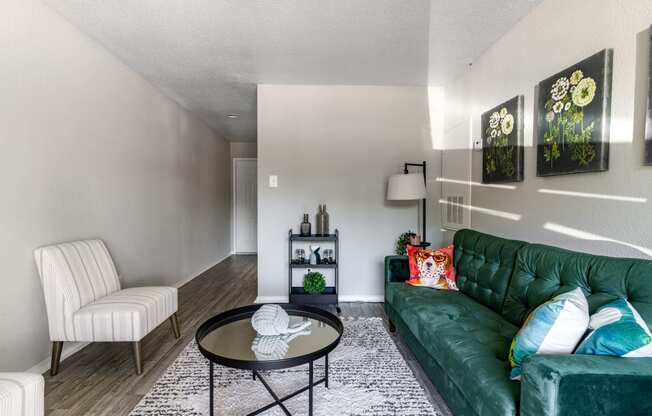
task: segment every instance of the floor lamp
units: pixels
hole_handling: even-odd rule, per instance
[[[430,245],[426,240],[426,199],[427,195],[426,184],[426,163],[424,160],[423,163],[405,163],[403,173],[390,176],[387,191],[387,200],[422,200],[422,241],[421,246],[426,247]],[[422,167],[422,173],[409,173],[409,167]]]

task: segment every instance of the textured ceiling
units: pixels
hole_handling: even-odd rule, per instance
[[[186,108],[196,113],[228,139],[234,141],[256,141],[256,85],[260,83],[296,84],[392,85],[428,85],[428,79],[443,80],[463,68],[510,28],[536,2],[525,0],[386,0],[159,0],[44,0],[53,8]],[[229,119],[226,114],[241,114],[238,119]]]

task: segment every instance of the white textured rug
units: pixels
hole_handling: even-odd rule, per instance
[[[339,346],[330,354],[329,389],[320,384],[314,388],[314,414],[320,416],[353,415],[378,415],[423,416],[440,414],[431,403],[384,327],[381,318],[344,319],[344,334]],[[200,354],[193,340],[129,415],[134,416],[191,416],[208,415],[208,361]],[[274,401],[259,381],[253,381],[251,372],[215,365],[215,415],[238,416],[247,414]],[[280,397],[308,385],[308,365],[298,367],[261,373]],[[283,403],[293,415],[307,415],[309,393],[305,392]],[[323,377],[323,359],[315,362],[315,380]],[[277,406],[262,414],[268,416],[283,416],[282,410]]]

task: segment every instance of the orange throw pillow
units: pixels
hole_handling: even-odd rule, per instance
[[[434,250],[407,245],[407,252],[409,260],[410,278],[406,283],[416,286],[421,286],[446,290],[458,290],[456,283],[456,278],[454,266],[454,245],[452,245]]]

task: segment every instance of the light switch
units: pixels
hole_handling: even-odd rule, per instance
[[[278,186],[278,176],[276,175],[270,175],[269,178],[269,187],[272,188],[277,188]]]

